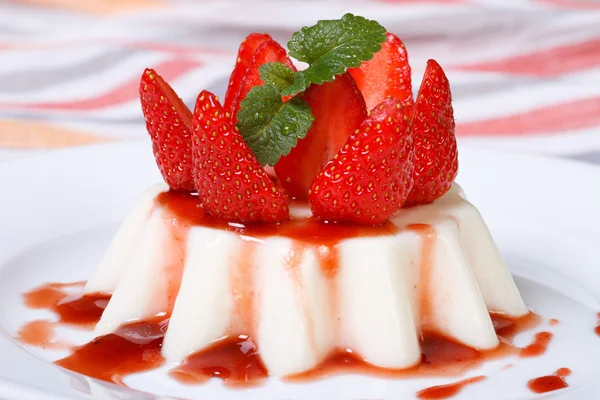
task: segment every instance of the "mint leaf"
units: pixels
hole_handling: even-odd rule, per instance
[[[241,108],[237,115],[238,121],[237,126],[245,141],[262,165],[275,165],[282,155],[288,155],[293,147],[297,145],[297,140],[305,137],[314,120],[310,107],[303,100],[295,98],[283,103],[280,91],[275,85],[254,86],[241,103]]]
[[[282,91],[293,83],[295,72],[285,64],[277,62],[272,62],[261,65],[259,68],[260,78],[267,85],[272,85],[278,88],[279,91]]]
[[[305,27],[293,34],[292,38],[288,43],[289,54],[298,60],[309,64],[308,68],[296,73],[293,84],[282,91],[285,96],[292,95],[304,91],[311,83],[320,84],[333,80],[335,76],[343,73],[349,68],[357,67],[364,61],[368,61],[381,49],[381,45],[386,39],[386,29],[377,22],[350,14],[346,14],[339,20],[323,20],[311,27]]]

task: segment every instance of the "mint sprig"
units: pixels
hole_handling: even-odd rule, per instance
[[[262,165],[275,165],[282,155],[288,155],[299,139],[305,137],[314,120],[310,107],[298,95],[303,92],[312,84],[320,84],[334,80],[336,76],[345,73],[348,68],[358,67],[363,62],[372,59],[373,55],[381,49],[381,45],[386,39],[386,29],[377,22],[346,13],[340,20],[321,20],[316,25],[302,28],[299,32],[294,33],[288,44],[289,54],[298,60],[310,64],[306,70],[295,72],[285,64],[273,62],[259,66],[260,77],[265,85],[253,87],[241,103],[237,118],[238,122],[237,126],[246,142]],[[284,103],[282,97],[295,96]]]
[[[288,66],[282,63],[275,62],[272,62],[261,65],[259,68],[260,78],[266,85],[272,85],[276,87],[281,91],[282,91],[291,85],[294,81],[295,72]]]
[[[302,99],[294,98],[284,103],[279,89],[275,85],[254,86],[242,102],[238,116],[238,122],[237,126],[247,144],[253,152],[261,165],[275,165],[281,157],[289,154],[292,148],[296,146],[297,140],[305,137],[314,119],[310,108]]]
[[[349,68],[360,66],[361,62],[371,60],[373,55],[381,49],[381,45],[386,39],[386,29],[375,21],[350,14],[346,14],[339,20],[323,20],[311,27],[305,27],[293,34],[292,38],[288,43],[289,54],[298,60],[309,64],[308,68],[295,74],[294,83],[283,91],[283,95],[292,95],[304,91],[311,83],[320,84],[334,79],[336,75],[342,74]]]

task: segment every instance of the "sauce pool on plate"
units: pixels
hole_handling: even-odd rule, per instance
[[[527,385],[530,390],[535,393],[545,393],[565,388],[569,386],[564,378],[565,378],[571,374],[571,370],[568,368],[559,368],[554,374],[540,377],[529,380]]]
[[[547,344],[548,336],[544,332],[539,334],[540,339],[523,349],[516,348],[507,342],[520,332],[530,329],[540,323],[540,317],[532,313],[525,317],[513,319],[501,315],[491,314],[497,334],[504,338],[496,349],[488,351],[478,351],[435,332],[423,332],[421,341],[422,355],[421,362],[412,368],[397,370],[377,367],[370,364],[350,349],[340,349],[313,369],[284,379],[291,382],[311,381],[329,376],[347,373],[356,373],[387,378],[401,378],[431,376],[451,376],[479,366],[489,360],[518,354],[524,351],[537,355],[541,354],[540,341]],[[168,316],[121,326],[116,332],[96,338],[87,344],[73,349],[72,354],[56,362],[60,366],[99,379],[120,384],[127,375],[156,368],[165,363],[160,351],[169,320]],[[260,353],[249,334],[226,338],[199,352],[193,354],[169,373],[172,378],[187,384],[201,383],[212,377],[223,379],[228,387],[246,387],[260,385],[268,377],[268,373],[260,357]],[[96,296],[76,296],[69,293],[72,289],[69,285],[49,284],[25,294],[28,304],[38,309],[44,308],[55,312],[64,325],[97,323],[108,298]],[[484,378],[478,378],[474,380],[461,381],[448,387],[432,389],[428,393],[448,393],[461,390],[466,385],[477,382]],[[536,351],[526,350],[532,346]]]
[[[453,383],[449,384],[430,387],[417,392],[417,398],[425,400],[446,399],[454,396],[464,389],[467,386],[483,381],[487,377],[483,376],[477,376],[470,378],[466,379]]]

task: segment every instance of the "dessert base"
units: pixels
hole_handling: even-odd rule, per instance
[[[247,358],[248,373],[284,377],[319,369],[342,355],[366,362],[378,368],[397,370],[413,368],[422,361],[426,337],[443,338],[479,352],[496,349],[500,346],[490,313],[517,319],[527,315],[528,311],[479,213],[463,196],[458,186],[432,204],[400,210],[389,222],[373,227],[339,224],[323,224],[313,219],[306,205],[298,204],[291,206],[291,219],[281,224],[243,225],[214,219],[205,214],[197,196],[169,192],[164,185],[156,185],[146,192],[123,223],[95,273],[85,286],[85,294],[95,296],[113,294],[95,329],[97,336],[112,334],[131,321],[169,320],[160,352],[168,363],[181,363],[175,374],[186,379],[199,379],[186,372],[186,365],[205,363],[206,353],[219,353],[228,365],[232,348],[240,348]]]

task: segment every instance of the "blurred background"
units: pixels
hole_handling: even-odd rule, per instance
[[[338,18],[348,11],[375,19],[406,42],[413,73],[413,88],[418,89],[427,59],[434,58],[444,67],[451,82],[459,144],[537,153],[546,153],[600,163],[600,0],[363,0],[359,1],[255,0],[241,1],[93,0],[0,0],[0,162],[52,149],[110,141],[147,139],[138,98],[139,77],[145,67],[153,67],[167,80],[190,107],[201,89],[207,88],[222,96],[240,42],[251,31],[266,31],[283,44],[303,25],[311,25],[318,19]]]

